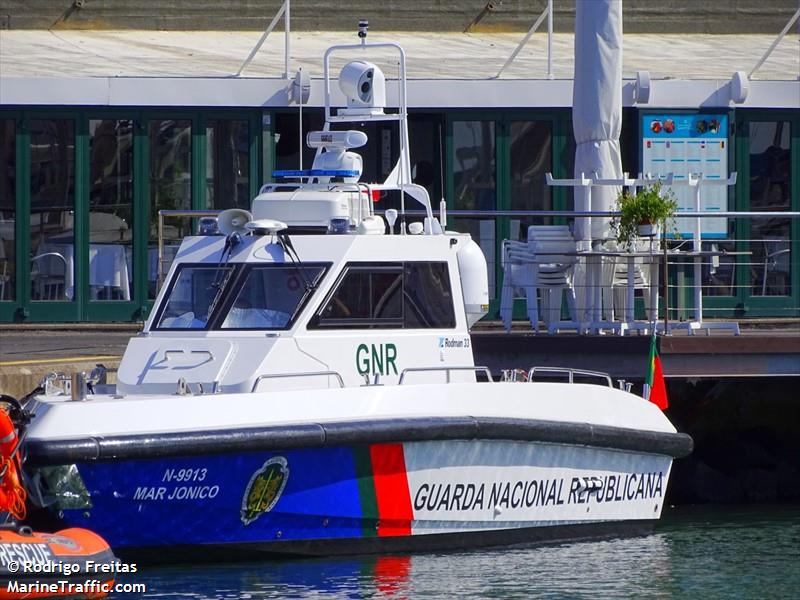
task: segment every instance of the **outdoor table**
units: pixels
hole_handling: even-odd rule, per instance
[[[548,253],[542,252],[536,255],[545,258],[549,255],[574,256],[587,259],[587,285],[591,286],[590,301],[584,313],[590,315],[587,325],[582,319],[579,329],[599,333],[607,328],[616,331],[622,336],[626,330],[642,330],[646,332],[655,327],[666,328],[663,324],[658,323],[658,294],[659,278],[658,267],[659,259],[664,258],[666,267],[671,259],[691,258],[696,262],[705,257],[751,255],[750,251],[704,250],[669,250],[665,253],[653,250],[645,251],[632,251],[594,249],[590,250],[577,250],[573,253],[569,252]],[[602,320],[601,281],[602,261],[603,257],[624,258],[627,262],[626,310],[622,322]],[[649,259],[650,271],[649,307],[651,318],[649,322],[636,322],[634,318],[635,278],[635,262],[637,258]],[[724,322],[704,323],[702,319],[702,286],[700,281],[695,281],[694,290],[694,321],[670,324],[666,330],[686,328],[692,336],[697,329],[728,329],[739,335],[738,324]]]
[[[686,329],[689,335],[694,335],[695,330],[704,329],[709,336],[710,330],[715,329],[731,330],[736,336],[740,334],[739,324],[735,322],[723,322],[717,321],[709,323],[703,322],[702,307],[702,282],[699,276],[702,258],[706,257],[727,256],[751,256],[753,251],[729,251],[721,249],[719,250],[676,250],[667,252],[667,257],[686,258],[692,258],[695,266],[694,272],[695,276],[693,291],[694,307],[693,305],[694,318],[690,321],[674,323],[668,326],[668,330],[679,329]]]

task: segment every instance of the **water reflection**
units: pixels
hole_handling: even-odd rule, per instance
[[[305,559],[211,566],[147,567],[136,577],[121,580],[147,583],[147,598],[225,599],[244,598],[612,598],[624,597],[677,598],[705,596],[715,598],[746,597],[792,597],[800,587],[797,547],[800,536],[800,506],[741,510],[711,509],[670,511],[652,536],[565,544],[561,545],[405,556]]]

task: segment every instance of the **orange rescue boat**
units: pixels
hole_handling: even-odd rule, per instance
[[[0,394],[0,600],[67,597],[92,599],[105,597],[111,592],[114,583],[116,559],[107,543],[99,536],[85,529],[71,528],[52,534],[38,533],[16,522],[25,519],[27,494],[21,482],[21,463],[19,450],[25,426],[30,416],[14,398]]]
[[[32,532],[27,526],[3,525],[0,529],[0,599],[57,598],[61,597],[94,599],[105,597],[112,591],[115,577],[114,570],[115,558],[107,543],[97,535],[85,529],[71,528],[52,534]]]

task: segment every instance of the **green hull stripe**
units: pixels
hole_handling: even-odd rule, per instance
[[[362,524],[362,537],[377,537],[377,524],[379,516],[375,491],[369,446],[356,446],[353,450],[355,469],[361,506]]]

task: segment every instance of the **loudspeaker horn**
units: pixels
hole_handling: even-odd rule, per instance
[[[243,234],[247,232],[246,224],[252,220],[252,215],[248,210],[233,208],[222,211],[217,218],[220,232],[227,236],[233,233]]]

